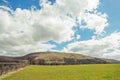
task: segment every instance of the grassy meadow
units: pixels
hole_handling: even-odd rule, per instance
[[[37,65],[29,66],[25,68],[22,70],[16,72],[10,75],[3,79],[1,80],[120,80],[120,64],[87,64],[89,65],[85,64],[87,65],[65,65],[61,66],[63,65],[57,66],[41,66]]]

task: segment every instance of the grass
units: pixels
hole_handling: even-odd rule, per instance
[[[29,66],[24,69],[13,74],[3,79],[4,80],[120,80],[120,64],[90,64],[88,65],[72,65],[56,66],[36,66],[32,65],[34,66]]]

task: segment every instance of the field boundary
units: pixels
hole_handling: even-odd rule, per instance
[[[9,72],[6,74],[4,74],[0,76],[0,80],[2,80],[2,79],[11,75],[19,71],[23,70],[27,67],[28,67],[27,65],[26,67],[20,68],[20,69]]]

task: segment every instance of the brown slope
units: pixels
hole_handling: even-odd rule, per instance
[[[120,63],[120,61],[112,59],[101,59],[109,63],[113,63],[118,64]]]
[[[64,59],[65,58],[69,58],[82,59],[93,59],[94,57],[87,56],[80,54],[67,53],[61,52],[38,52],[36,53],[32,53],[25,56],[26,57],[34,57],[36,59],[41,59],[50,60],[54,58]]]
[[[0,62],[3,62],[14,61],[14,59],[10,57],[2,56],[0,56]]]
[[[38,52],[36,53],[32,53],[27,55],[22,58],[25,59],[29,60],[31,64],[89,64],[94,63],[92,64],[96,63],[94,64],[99,63],[110,63],[104,60],[106,59],[103,60],[103,59],[93,57],[87,56],[80,54],[67,53],[61,52]]]
[[[10,61],[15,62],[13,61],[17,62],[15,61],[19,62],[17,61],[27,60],[32,64],[89,64],[94,63],[92,64],[101,63],[120,63],[120,61],[115,60],[113,59],[109,59],[97,58],[84,55],[80,54],[71,53],[57,52],[36,52],[38,53],[33,53],[26,55],[22,57],[10,57],[0,56],[0,62],[12,62]]]

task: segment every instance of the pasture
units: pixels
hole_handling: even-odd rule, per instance
[[[3,80],[120,80],[120,64],[84,64],[80,65],[67,65],[51,66],[43,66],[35,65],[29,66],[8,76],[7,77],[2,79]]]

